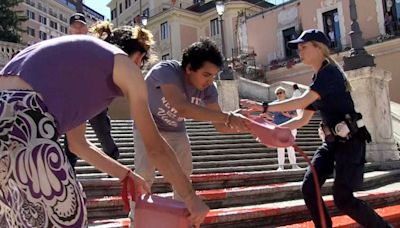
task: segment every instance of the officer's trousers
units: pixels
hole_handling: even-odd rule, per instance
[[[363,176],[365,159],[365,152],[366,148],[365,141],[356,136],[347,141],[337,141],[330,143],[325,142],[317,150],[312,160],[312,163],[318,175],[320,187],[324,184],[326,180],[335,170],[334,181],[332,191],[336,207],[365,227],[372,227],[376,228],[383,227],[390,227],[390,225],[385,221],[365,202],[354,197],[353,192],[361,188],[363,180]],[[321,225],[314,184],[313,176],[309,166],[303,180],[302,191],[304,199],[316,227],[321,227]],[[325,204],[323,206],[325,214],[326,222],[327,227],[332,227],[332,222]]]

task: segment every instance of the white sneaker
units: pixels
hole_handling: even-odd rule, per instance
[[[284,170],[284,166],[282,166],[280,165],[276,171],[283,171]]]

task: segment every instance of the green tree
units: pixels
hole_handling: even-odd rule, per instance
[[[20,27],[21,23],[28,20],[23,11],[19,11],[15,10],[15,6],[24,1],[22,0],[0,0],[0,40],[5,41],[18,43],[21,41],[21,37],[19,33],[25,31]]]

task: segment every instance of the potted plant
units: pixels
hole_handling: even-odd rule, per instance
[[[295,61],[292,57],[291,59],[287,60],[286,67],[288,68],[292,68],[293,65],[295,65]]]
[[[278,68],[279,68],[278,60],[272,60],[270,63],[270,70],[274,70]]]

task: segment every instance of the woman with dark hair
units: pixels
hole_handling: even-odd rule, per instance
[[[323,144],[318,148],[313,157],[312,164],[315,168],[321,186],[325,183],[326,179],[335,172],[334,183],[332,189],[335,205],[342,211],[364,227],[392,227],[363,201],[354,197],[353,192],[359,189],[362,185],[365,159],[366,143],[371,141],[371,137],[362,121],[362,115],[355,111],[354,104],[350,93],[351,87],[342,68],[329,56],[329,40],[323,32],[315,29],[305,30],[297,39],[289,42],[289,48],[298,49],[303,63],[312,67],[314,72],[310,89],[303,96],[271,104],[265,103],[261,104],[249,101],[243,105],[250,106],[252,110],[279,111],[286,111],[298,109],[305,109],[302,117],[291,120],[281,125],[292,129],[296,129],[305,125],[309,122],[315,112],[319,109],[322,120]],[[312,170],[308,168],[303,180],[302,191],[304,199],[316,227],[333,227],[327,208],[323,205],[325,224],[319,214]]]
[[[148,57],[153,41],[152,33],[140,27],[126,27],[113,29],[107,21],[94,26],[92,32],[99,38],[83,35],[74,35],[61,37],[37,43],[23,50],[10,61],[0,72],[0,227],[87,227],[87,216],[81,189],[79,188],[73,171],[65,155],[58,142],[58,138],[63,132],[67,134],[71,150],[98,169],[122,180],[129,178],[144,192],[150,192],[143,180],[129,169],[109,157],[85,138],[85,125],[86,121],[107,107],[115,97],[124,96],[128,99],[131,112],[137,128],[141,133],[150,160],[182,196],[191,214],[191,222],[198,227],[208,211],[208,207],[196,195],[189,180],[182,171],[173,151],[160,135],[149,112],[147,90],[139,67]]]

